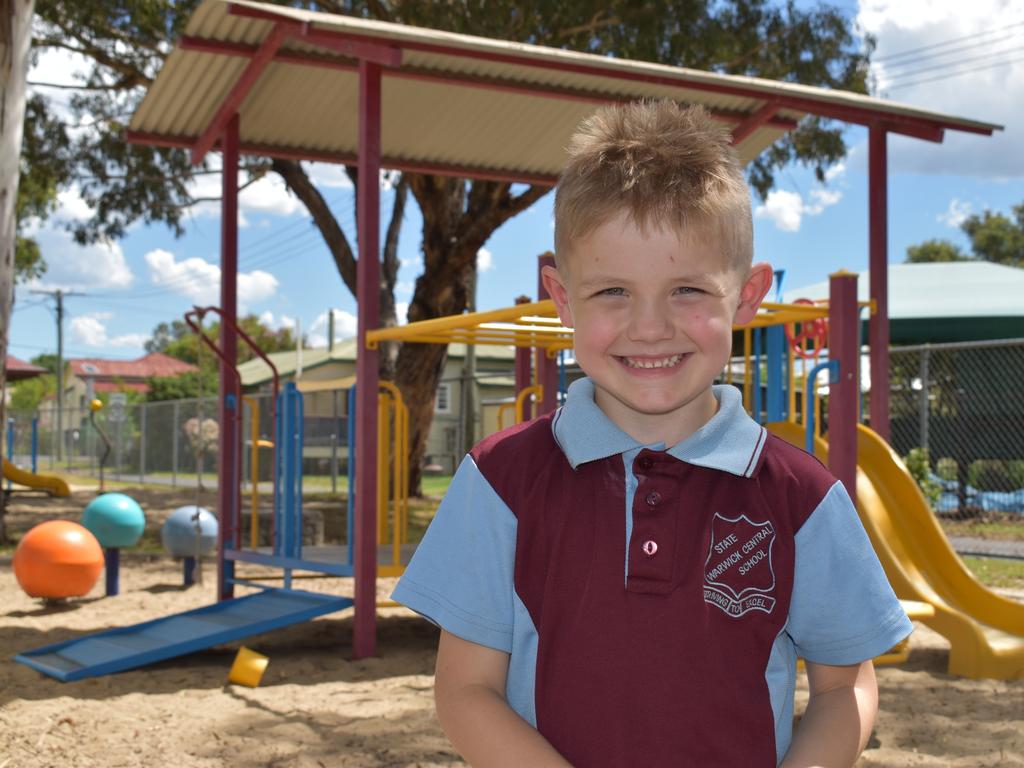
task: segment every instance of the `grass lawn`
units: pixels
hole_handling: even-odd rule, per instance
[[[978,580],[990,587],[1024,589],[1024,561],[1000,558],[963,557],[964,562]]]

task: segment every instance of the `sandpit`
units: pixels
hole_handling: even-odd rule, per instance
[[[214,572],[207,562],[204,584],[182,588],[180,566],[169,558],[126,558],[122,563],[120,596],[102,597],[102,582],[85,598],[54,607],[26,597],[18,587],[9,565],[0,565],[0,768],[69,766],[172,766],[183,768],[222,766],[446,766],[463,765],[444,737],[434,716],[431,685],[437,630],[404,608],[381,609],[377,658],[351,661],[351,610],[246,640],[245,645],[271,657],[261,685],[256,689],[227,684],[227,673],[239,644],[223,646],[135,671],[63,684],[11,660],[16,653],[92,631],[129,624],[208,604],[214,600]],[[963,680],[945,675],[946,640],[924,627],[917,627],[909,663],[878,669],[881,709],[872,741],[858,766],[1024,766],[1024,681]],[[45,501],[14,505],[11,521],[44,520],[61,506]],[[345,579],[303,580],[300,588],[351,595],[351,583]],[[172,497],[165,503],[146,497],[154,520],[187,500]],[[394,582],[381,580],[378,593],[385,596]],[[803,707],[806,691],[801,679],[797,708]]]

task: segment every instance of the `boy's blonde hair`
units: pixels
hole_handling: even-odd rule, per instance
[[[653,227],[673,230],[683,239],[701,238],[717,242],[731,266],[742,269],[751,265],[753,252],[751,210],[748,188],[731,142],[731,134],[701,106],[681,106],[669,100],[634,102],[603,107],[579,125],[568,146],[569,159],[558,182],[555,205],[556,262],[563,264],[570,245],[624,211],[643,233]]]

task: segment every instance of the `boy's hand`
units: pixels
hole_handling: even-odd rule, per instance
[[[781,764],[782,768],[848,768],[853,765],[868,741],[877,711],[877,686],[872,662],[868,660],[858,665],[840,666],[806,663],[810,695],[808,705],[785,758]]]
[[[509,654],[469,642],[442,629],[436,664],[435,699],[438,716],[444,731],[458,752],[473,766],[532,766],[557,768],[569,765],[541,734],[508,706],[505,695]]]

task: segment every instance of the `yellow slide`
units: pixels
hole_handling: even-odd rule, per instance
[[[26,486],[36,490],[42,490],[52,496],[65,497],[70,495],[70,489],[67,483],[62,479],[53,475],[36,474],[21,470],[7,460],[3,458],[2,475],[4,480],[9,480],[17,484]]]
[[[875,432],[859,424],[857,439],[858,460],[857,503],[860,516],[877,554],[899,599],[921,601],[934,606],[934,616],[921,620],[948,639],[951,644],[948,673],[969,678],[1015,679],[1024,677],[1024,604],[997,595],[978,582],[953,550],[922,493],[898,455]],[[805,439],[803,427],[787,423],[768,424],[769,431],[803,448]],[[814,453],[823,461],[827,459],[827,444],[819,439]]]

